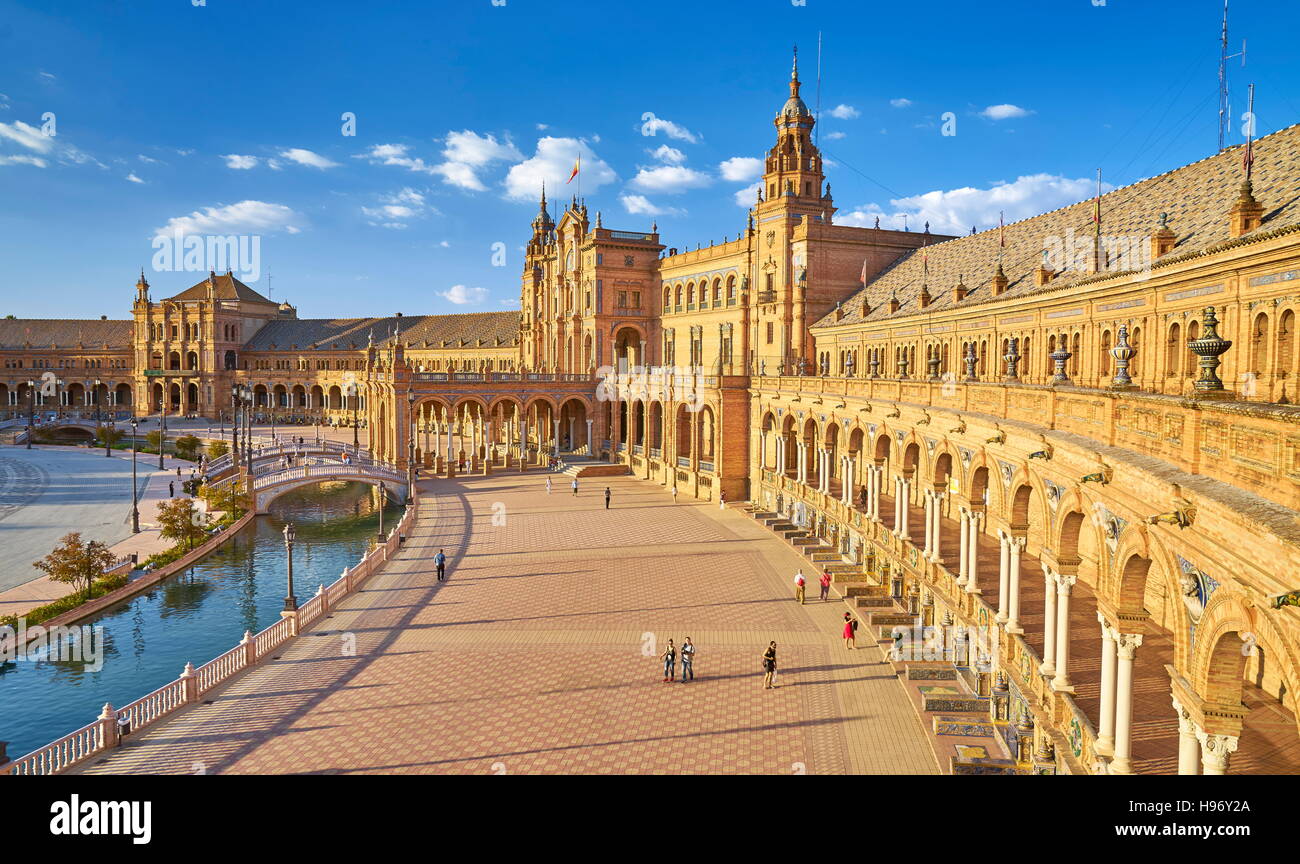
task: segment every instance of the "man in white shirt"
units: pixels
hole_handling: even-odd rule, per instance
[[[800,604],[803,605],[805,600],[805,592],[806,580],[800,568],[796,573],[794,578],[795,590],[795,595]]]

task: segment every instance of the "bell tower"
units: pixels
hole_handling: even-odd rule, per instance
[[[768,151],[763,178],[763,188],[768,210],[780,205],[789,210],[821,215],[822,211],[830,209],[829,198],[823,194],[824,175],[821,155],[812,138],[816,119],[800,96],[801,83],[798,77],[797,52],[796,47],[789,84],[789,96],[774,120],[777,136],[774,146]]]

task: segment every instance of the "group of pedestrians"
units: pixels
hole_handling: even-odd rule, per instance
[[[680,649],[676,648],[672,639],[668,640],[667,646],[661,657],[663,664],[663,683],[671,683],[676,681],[675,670],[676,663],[680,653],[681,669],[681,683],[687,683],[694,680],[693,665],[696,649],[690,637],[686,636]]]

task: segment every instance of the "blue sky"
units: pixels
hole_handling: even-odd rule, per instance
[[[522,256],[542,177],[557,199],[577,191],[562,182],[581,148],[581,190],[606,227],[646,230],[656,218],[665,244],[682,248],[735,236],[744,226],[755,164],[773,140],[772,117],[785,99],[792,43],[799,43],[805,99],[816,107],[817,32],[823,33],[820,139],[841,222],[893,226],[990,227],[1004,209],[1009,221],[1087,197],[1097,166],[1109,186],[1126,184],[1211,154],[1216,146],[1218,0],[1054,0],[912,4],[773,0],[663,4],[530,0],[387,3],[289,2],[16,2],[0,0],[0,313],[32,317],[125,317],[142,265],[159,298],[199,281],[200,273],[154,272],[152,239],[160,229],[260,235],[260,290],[295,303],[304,317],[516,309]],[[1293,44],[1300,20],[1295,4],[1233,0],[1230,42],[1248,38],[1248,65],[1230,64],[1233,110],[1243,112],[1247,82],[1256,82],[1259,134],[1300,121],[1300,69]],[[944,112],[953,112],[957,135],[940,135]],[[356,115],[355,137],[342,135],[344,111]],[[57,135],[40,135],[48,111]]]

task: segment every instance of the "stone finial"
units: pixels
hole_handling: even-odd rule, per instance
[[[1004,271],[1001,263],[999,263],[991,282],[993,296],[999,296],[1006,291],[1009,285],[1009,280]]]
[[[1238,198],[1233,208],[1230,212],[1230,236],[1239,237],[1259,228],[1262,223],[1264,207],[1256,201],[1253,195],[1253,185],[1251,179],[1245,179],[1241,185]]]
[[[1176,234],[1167,226],[1168,214],[1163,211],[1160,215],[1158,228],[1151,237],[1151,254],[1153,259],[1158,258],[1172,251],[1176,244]]]

